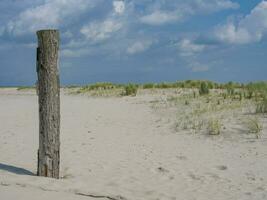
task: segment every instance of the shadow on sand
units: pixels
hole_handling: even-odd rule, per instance
[[[9,172],[20,175],[26,175],[35,176],[35,174],[30,171],[29,171],[25,169],[9,165],[8,165],[1,163],[0,164],[0,170],[8,171]]]

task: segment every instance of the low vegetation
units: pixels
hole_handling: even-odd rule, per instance
[[[124,87],[125,91],[124,95],[127,96],[136,96],[138,88],[138,85],[133,84],[129,84],[125,86]]]
[[[266,88],[267,82],[250,83],[246,85],[244,84],[238,84],[231,82],[224,84],[213,84],[209,82],[194,82],[194,85],[199,87],[187,88],[180,88],[171,93],[167,98],[160,97],[158,100],[153,102],[153,107],[157,110],[161,110],[161,115],[166,110],[176,110],[176,115],[175,130],[178,132],[184,131],[192,133],[206,133],[209,135],[222,135],[231,133],[231,128],[237,131],[240,129],[235,129],[234,126],[239,126],[239,123],[250,116],[254,116],[259,119],[265,116],[267,108]],[[248,131],[255,134],[257,138],[258,138],[263,128],[259,120],[253,118],[244,124],[242,124]],[[175,116],[167,116],[169,121]],[[184,82],[187,86],[193,82]]]
[[[19,86],[21,87],[17,87],[17,89],[18,91],[27,90],[35,89],[35,87],[33,86]]]
[[[262,113],[266,114],[267,112],[267,98],[265,97],[264,99],[257,103],[256,112],[257,113]]]
[[[252,118],[253,117],[249,118],[246,122],[246,125],[248,130],[248,134],[249,133],[255,134],[256,138],[259,138],[261,133],[263,129],[263,126],[260,121],[258,117],[254,117]]]
[[[224,133],[225,125],[230,118],[234,120],[238,117],[249,118],[246,122],[245,125],[249,133],[254,133],[258,139],[263,128],[259,118],[267,116],[267,82],[258,82],[243,84],[233,82],[223,83],[219,83],[203,80],[187,80],[169,83],[165,82],[159,83],[155,83],[135,84],[131,83],[125,84],[118,84],[107,82],[101,82],[80,87],[75,85],[66,87],[73,93],[83,94],[87,93],[92,96],[101,96],[105,97],[110,96],[115,96],[119,97],[124,96],[135,96],[146,92],[150,92],[153,94],[159,94],[159,99],[151,101],[155,109],[161,108],[166,109],[170,107],[177,109],[177,120],[175,127],[177,131],[185,130],[194,133],[206,132],[209,135],[219,135]],[[35,87],[18,87],[17,90],[23,90],[32,89]]]
[[[222,126],[219,120],[217,119],[213,119],[213,118],[209,120],[208,125],[208,134],[211,135],[219,135],[221,132],[221,128]]]
[[[153,92],[159,92],[161,99],[153,101],[153,107],[155,108],[173,106],[177,108],[177,122],[175,126],[176,131],[184,130],[189,131],[192,133],[198,133],[205,132],[209,135],[218,135],[222,134],[228,119],[235,119],[237,113],[247,112],[251,114],[261,115],[267,113],[267,82],[259,82],[244,84],[230,82],[222,84],[210,81],[194,80],[188,80],[186,81],[179,81],[171,83],[161,82],[163,83],[155,83],[135,84],[131,83],[127,84],[117,84],[106,82],[91,84],[80,88],[76,90],[76,93],[87,93],[93,96],[135,96],[143,91],[151,90]],[[247,128],[250,132],[255,134],[258,139],[262,127],[259,121],[255,119],[250,119],[247,123]],[[170,93],[167,91],[174,91]],[[171,96],[166,94],[173,94]]]
[[[98,83],[92,84],[82,87],[79,91],[80,92],[86,92],[94,90],[106,90],[118,88],[121,86],[119,85],[107,82],[104,82],[100,83],[102,82]]]
[[[205,95],[209,94],[209,87],[207,83],[206,82],[202,82],[200,85],[199,92],[200,95]]]
[[[208,94],[212,89],[216,90],[220,90],[224,91],[225,98],[229,97],[241,99],[243,98],[250,99],[257,99],[258,101],[266,99],[267,93],[267,82],[257,82],[245,84],[237,83],[233,82],[223,83],[218,83],[206,80],[188,80],[184,81],[168,82],[155,83],[133,84],[137,89],[185,89],[183,88],[190,89],[198,89],[200,94]],[[119,84],[108,82],[100,82],[91,84],[80,87],[76,85],[70,85],[65,88],[73,88],[78,89],[78,93],[83,93],[95,90],[106,90],[121,89],[126,88],[130,84]],[[25,86],[27,87],[21,86],[23,87],[18,87],[18,90],[29,89],[33,89],[35,86]]]
[[[139,86],[139,85],[130,83],[125,85],[126,84],[117,84],[106,82],[101,82],[103,83],[98,83],[87,85],[76,90],[76,93],[81,94],[87,93],[93,96],[135,96],[137,93]]]

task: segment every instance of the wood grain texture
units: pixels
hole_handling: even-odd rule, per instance
[[[37,87],[39,99],[39,139],[38,162],[38,167],[37,172],[38,176],[43,176],[48,177],[59,178],[60,160],[60,90],[59,71],[58,67],[59,35],[59,31],[55,30],[42,30],[37,32],[38,41],[37,56],[37,68],[38,82]]]

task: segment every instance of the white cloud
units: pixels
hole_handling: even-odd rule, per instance
[[[72,38],[73,37],[73,33],[70,31],[66,31],[62,33],[62,37],[67,38]]]
[[[140,21],[145,24],[154,25],[163,25],[167,23],[179,22],[183,20],[188,17],[199,14],[209,14],[213,12],[216,12],[227,9],[235,9],[239,8],[239,4],[233,2],[229,0],[190,0],[186,1],[178,0],[174,2],[173,0],[167,0],[163,1],[156,1],[156,5],[154,9],[148,14],[141,17],[140,16]]]
[[[124,1],[119,0],[121,1],[115,0],[117,1],[113,1],[113,6],[115,13],[120,14],[124,13],[125,9],[125,5]]]
[[[148,15],[141,17],[140,20],[143,23],[151,25],[160,25],[176,21],[183,19],[181,18],[183,17],[177,14],[179,13],[171,12],[156,11]]]
[[[105,21],[101,22],[93,22],[87,25],[82,27],[80,31],[87,39],[93,41],[97,42],[98,41],[102,41],[112,36],[113,33],[116,32],[122,28],[122,23],[112,19],[106,19]]]
[[[206,47],[206,45],[200,44],[196,44],[191,41],[192,40],[186,39],[184,39],[178,43],[178,46],[180,53],[181,56],[191,56],[198,53],[202,52]]]
[[[89,54],[92,52],[88,49],[84,49],[83,48],[79,49],[63,49],[61,52],[61,56],[63,57],[72,58],[76,58],[84,56]]]
[[[143,52],[147,50],[152,44],[152,42],[150,41],[137,41],[127,48],[127,53],[132,55],[135,54]]]
[[[34,32],[38,29],[55,28],[59,28],[62,24],[66,24],[71,19],[85,12],[90,8],[94,7],[97,1],[93,0],[45,0],[43,4],[32,8],[29,8],[19,13],[16,19],[9,21],[6,27],[6,29],[9,33],[13,33],[15,35],[20,35],[25,34],[29,32]]]
[[[86,39],[82,38],[83,39],[79,38],[77,39],[72,39],[67,42],[64,46],[64,47],[69,48],[80,48],[86,46],[86,45],[88,42]]]
[[[236,27],[232,22],[230,22],[226,24],[218,27],[215,31],[215,37],[224,42],[229,43],[241,44],[248,43],[253,39],[248,30],[240,27]]]
[[[237,9],[239,8],[239,4],[231,1],[232,0],[191,0],[196,12],[198,11],[203,12],[214,12],[223,10],[228,9]]]
[[[193,72],[202,72],[210,70],[211,66],[210,62],[209,64],[207,64],[201,63],[197,61],[197,55],[208,48],[208,46],[203,44],[198,44],[193,41],[189,39],[182,39],[178,44],[179,53],[187,63],[187,67]]]
[[[219,26],[215,29],[214,34],[216,38],[223,42],[233,44],[244,44],[248,43],[257,42],[261,40],[263,36],[267,31],[267,1],[263,1],[257,5],[251,12],[251,13],[246,16],[240,20],[236,25],[232,22],[228,22],[227,24]]]

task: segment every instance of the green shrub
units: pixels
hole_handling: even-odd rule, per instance
[[[80,91],[81,93],[90,91],[95,90],[107,90],[121,87],[120,85],[112,84],[114,83],[104,82],[98,82],[98,83],[87,85],[81,88]]]
[[[155,84],[154,86],[154,83],[147,83],[143,85],[143,89],[150,89],[154,88]]]
[[[208,123],[208,134],[211,135],[219,135],[221,132],[221,124],[218,119],[210,119]]]
[[[227,94],[231,96],[234,95],[235,91],[234,89],[236,89],[234,88],[238,86],[231,81],[227,83],[224,85],[224,87],[227,91]]]
[[[200,95],[204,95],[209,94],[209,90],[208,85],[206,82],[202,82],[200,85],[199,92]]]
[[[258,118],[256,117],[254,118],[249,118],[246,123],[247,129],[248,127],[248,132],[256,135],[256,138],[259,138],[261,133],[263,129],[263,127]]]
[[[267,99],[266,95],[263,99],[256,104],[256,113],[267,113]]]
[[[214,89],[214,83],[210,81],[208,83],[208,88],[210,89]]]
[[[248,98],[251,99],[253,97],[259,98],[258,97],[262,98],[266,96],[267,92],[267,82],[253,82],[255,83],[250,83],[246,85],[246,87],[248,94]]]
[[[125,91],[124,95],[125,94],[127,96],[136,96],[138,88],[138,86],[134,84],[129,84],[124,87]]]

